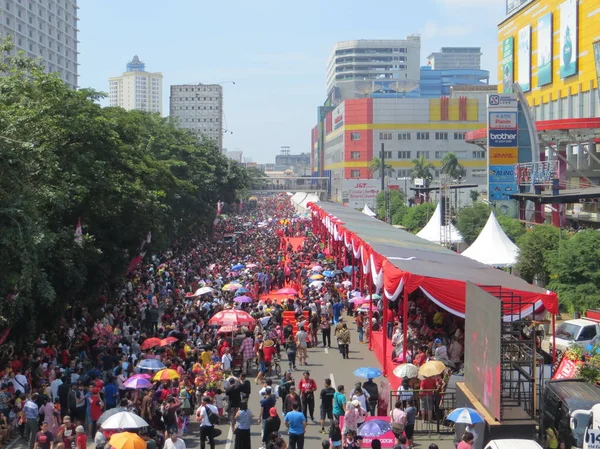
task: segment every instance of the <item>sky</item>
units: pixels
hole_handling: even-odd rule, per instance
[[[421,61],[425,66],[427,56],[443,46],[482,46],[482,68],[491,71],[491,81],[496,82],[497,44],[496,35],[498,22],[502,19],[506,0],[380,0],[376,2],[349,0],[307,0],[292,2],[280,0],[229,1],[183,0],[79,0],[79,86],[108,92],[108,77],[120,75],[136,53],[146,65],[146,71],[163,72],[163,114],[167,116],[169,107],[169,86],[175,84],[236,82],[224,84],[224,127],[233,133],[224,135],[224,147],[231,151],[242,150],[245,157],[260,163],[272,162],[282,146],[289,146],[293,154],[310,151],[310,130],[316,125],[317,109],[326,99],[326,63],[336,41],[358,39],[402,39],[411,34],[420,34],[422,38]]]

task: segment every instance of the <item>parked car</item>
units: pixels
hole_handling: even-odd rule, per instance
[[[555,335],[556,345],[557,350],[561,351],[565,351],[572,346],[578,346],[584,348],[591,343],[597,335],[600,335],[600,325],[596,322],[592,320],[583,318],[564,321],[557,327]]]

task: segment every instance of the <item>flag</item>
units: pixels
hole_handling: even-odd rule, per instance
[[[223,202],[219,201],[217,203],[217,215],[221,215],[222,212]]]
[[[147,234],[146,241],[146,243],[150,244],[151,243],[152,235],[150,230]]]
[[[132,271],[140,264],[144,257],[146,253],[145,251],[140,253],[132,259],[127,269],[126,274],[128,274]]]
[[[81,246],[83,243],[83,233],[82,228],[81,219],[78,219],[77,224],[75,230],[75,242]]]

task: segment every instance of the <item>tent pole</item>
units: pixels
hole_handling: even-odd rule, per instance
[[[556,314],[552,312],[552,358],[553,362],[552,365],[552,369],[554,369],[557,360],[556,353],[556,327],[555,329],[556,321]],[[553,377],[554,373],[554,372],[550,373]]]
[[[373,306],[372,289],[372,284],[369,280],[367,283],[368,285],[368,289],[369,297],[371,302],[369,306],[369,325],[368,329],[369,347],[368,345],[369,350],[372,350],[372,325],[373,311],[372,304]]]
[[[388,299],[387,295],[384,290],[383,301],[383,313],[382,328],[383,354],[383,375],[387,377],[387,362],[388,364],[387,355],[387,321]]]
[[[405,281],[403,288],[403,321],[402,325],[403,335],[403,362],[407,364],[408,332],[408,295],[409,297],[407,286],[407,281]]]

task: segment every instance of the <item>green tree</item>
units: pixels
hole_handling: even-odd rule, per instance
[[[466,171],[463,165],[459,162],[458,158],[454,152],[448,152],[442,157],[441,173],[448,175],[452,180],[458,180],[465,176],[466,176]]]
[[[436,204],[426,202],[409,208],[408,209],[402,220],[402,225],[407,228],[408,231],[415,233],[419,232],[427,223],[435,211]]]
[[[588,309],[600,307],[600,233],[594,229],[575,233],[571,238],[560,240],[559,249],[552,251],[545,260],[547,269],[550,274],[549,288],[558,294],[561,304],[565,305],[571,313],[576,312],[584,312]]]
[[[523,223],[516,219],[507,216],[503,214],[497,214],[496,217],[502,229],[512,242],[516,243],[521,236],[526,233]]]
[[[472,189],[469,193],[470,198],[473,203],[477,202],[480,196],[480,193],[476,190]]]
[[[456,226],[457,229],[461,234],[465,242],[469,244],[473,243],[476,239],[485,225],[491,212],[490,206],[482,202],[477,202],[460,210],[457,215]]]
[[[381,178],[381,161],[378,157],[374,157],[370,164],[368,168],[372,176],[376,173],[377,173],[377,177]],[[395,171],[391,165],[387,163],[385,165],[385,170],[386,176],[391,176]]]
[[[403,218],[408,208],[406,205],[406,199],[402,191],[396,190],[389,190],[390,198],[390,212],[392,219],[390,224],[396,225],[401,224]],[[386,213],[384,197],[384,192],[380,191],[378,194],[376,200],[376,211],[379,218],[386,219]]]
[[[435,169],[434,168],[433,164],[426,160],[425,156],[420,156],[417,158],[412,160],[413,167],[411,170],[410,175],[411,181],[421,178],[423,179],[427,187],[432,178],[431,170]]]
[[[519,256],[516,268],[520,276],[529,283],[533,283],[536,279],[538,284],[544,286],[549,282],[549,272],[548,267],[551,259],[558,246],[559,236],[559,230],[553,226],[549,225],[538,225],[528,230],[516,241],[519,248]]]

